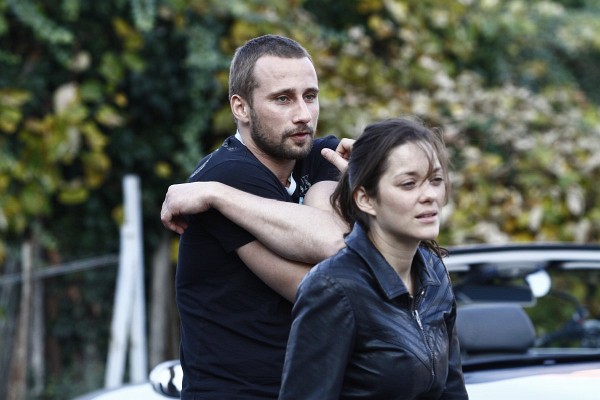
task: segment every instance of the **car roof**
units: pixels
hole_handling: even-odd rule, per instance
[[[588,400],[597,399],[600,379],[600,362],[579,362],[568,364],[546,364],[534,366],[529,366],[471,372],[465,373],[465,380],[470,399],[501,400],[507,399],[516,400],[542,399],[547,400],[558,400],[569,399]]]
[[[559,243],[516,243],[494,244],[481,244],[449,247],[449,254],[443,261],[450,272],[470,270],[472,266],[493,264],[499,266],[520,265],[524,268],[538,269],[550,264],[557,265],[564,269],[571,268],[585,268],[600,269],[600,246],[589,244]]]

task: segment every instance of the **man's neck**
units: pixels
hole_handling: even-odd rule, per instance
[[[234,136],[264,165],[275,174],[278,179],[290,194],[294,192],[296,187],[296,183],[292,175],[292,172],[295,165],[295,160],[278,160],[271,157],[260,151],[254,146],[247,146],[242,136],[238,130]]]

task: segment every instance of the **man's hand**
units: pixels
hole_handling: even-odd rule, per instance
[[[211,189],[216,185],[221,185],[220,183],[212,182],[192,182],[194,183],[176,184],[169,187],[162,205],[161,214],[161,221],[166,228],[180,234],[187,228],[187,222],[184,215],[201,213],[211,208]]]
[[[350,156],[352,151],[352,147],[355,141],[354,139],[342,138],[335,151],[328,148],[322,149],[321,153],[324,158],[338,168],[342,173],[346,170]]]

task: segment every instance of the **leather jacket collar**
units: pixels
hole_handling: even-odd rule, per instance
[[[360,255],[372,271],[379,286],[379,287],[389,300],[402,295],[408,295],[408,291],[400,278],[396,272],[389,264],[368,237],[366,232],[360,223],[355,223],[352,230],[345,240],[347,247]],[[418,291],[420,292],[422,288],[430,285],[435,286],[440,286],[441,282],[431,271],[433,267],[433,256],[430,252],[419,246],[413,261],[412,268],[417,268],[418,272]]]

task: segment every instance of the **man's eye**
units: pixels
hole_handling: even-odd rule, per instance
[[[280,102],[284,102],[288,101],[288,97],[286,96],[278,96],[276,99],[276,101]]]
[[[305,100],[310,101],[314,101],[317,97],[317,95],[313,94],[309,94],[304,96],[305,98]]]

